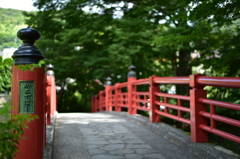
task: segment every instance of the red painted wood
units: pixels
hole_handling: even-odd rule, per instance
[[[227,133],[217,129],[212,129],[211,127],[204,125],[200,125],[200,127],[201,129],[207,131],[205,132],[209,132],[217,135],[222,137],[233,141],[237,143],[240,143],[240,138],[237,136]]]
[[[206,91],[198,87],[197,80],[198,77],[202,75],[190,75],[190,84],[191,84],[190,86],[194,89],[190,90],[190,103],[191,115],[190,113],[191,119],[191,140],[195,142],[208,142],[208,133],[200,128],[200,125],[207,125],[208,123],[207,119],[201,116],[200,113],[202,111],[206,112],[207,111],[207,107],[198,100],[201,98],[206,98]]]
[[[202,76],[198,78],[197,81],[200,85],[209,86],[225,87],[236,88],[240,88],[240,78],[238,77],[210,77]]]
[[[189,77],[154,77],[153,80],[156,84],[187,84],[188,86],[189,82]]]
[[[46,121],[47,125],[50,125],[51,123],[51,116],[50,112],[51,108],[51,87],[52,85],[50,77],[52,76],[46,75],[45,74],[46,82],[46,116],[47,120]]]
[[[135,80],[131,83],[134,85],[145,85],[150,84],[149,79],[150,78],[145,78],[147,79],[141,79]]]
[[[13,66],[12,71],[12,107],[13,105],[12,112],[12,116],[20,114],[19,113],[19,81],[21,81],[30,80],[35,81],[35,113],[32,115],[37,115],[40,119],[36,119],[28,124],[29,129],[24,129],[24,135],[26,138],[26,140],[23,140],[23,139],[19,141],[19,149],[20,153],[17,153],[14,159],[43,159],[44,155],[44,139],[45,141],[44,134],[44,130],[45,130],[44,126],[45,116],[45,106],[44,99],[45,93],[44,68],[35,68],[34,71],[22,71],[17,68],[17,66]]]
[[[136,90],[136,86],[133,85],[133,82],[136,81],[136,78],[132,77],[129,77],[128,80],[128,114],[133,115],[137,113],[137,109],[135,108],[133,108],[134,102],[133,100],[137,98],[135,97],[137,96],[133,95],[133,92],[137,91]]]
[[[115,86],[115,111],[121,111],[122,109],[120,105],[121,105],[121,95],[122,91],[119,83],[116,83]]]
[[[106,105],[105,98],[105,91],[100,91],[99,100],[100,105],[99,110],[99,111],[103,111],[106,110],[106,106],[105,103]]]
[[[187,119],[176,116],[165,112],[163,112],[159,110],[155,110],[156,113],[160,115],[165,116],[172,119],[185,123],[190,125],[191,123],[191,121]]]
[[[158,84],[157,85],[153,79],[156,77],[154,76],[152,76],[149,78],[150,84],[149,90],[150,94],[150,122],[157,123],[155,122],[159,122],[161,121],[160,114],[159,116],[156,112],[156,110],[160,110],[159,106],[154,102],[161,100],[160,99],[159,97],[155,95],[157,92],[161,92],[160,91]]]
[[[107,85],[106,87],[105,85],[105,103],[106,111],[112,111],[111,101],[110,97],[111,99],[111,95],[112,91],[111,90],[111,86]]]

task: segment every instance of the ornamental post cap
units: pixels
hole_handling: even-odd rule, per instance
[[[128,67],[128,69],[133,71],[133,69],[134,71],[136,67],[132,65]]]
[[[22,40],[25,45],[27,43],[34,44],[35,41],[39,39],[40,39],[41,36],[38,30],[32,28],[31,29],[29,25],[27,28],[20,29],[17,33],[17,37],[21,40]]]
[[[54,66],[51,64],[50,64],[46,66],[47,70],[46,74],[50,76],[54,76],[54,71],[53,70]]]
[[[128,77],[132,77],[136,78],[136,74],[135,69],[136,67],[132,65],[127,68],[131,71],[128,72]]]
[[[45,67],[48,69],[49,69],[49,70],[54,68],[54,67],[51,63]]]
[[[109,81],[111,80],[111,77],[107,77],[106,80]]]
[[[14,65],[31,64],[33,63],[38,64],[40,60],[44,60],[44,56],[42,52],[35,46],[34,45],[35,41],[39,39],[41,36],[39,32],[35,29],[28,27],[26,28],[20,29],[17,33],[17,37],[21,40],[23,41],[23,45],[18,48],[14,53],[12,56],[12,57],[14,61]]]
[[[106,80],[106,86],[111,86],[111,77],[107,77]]]

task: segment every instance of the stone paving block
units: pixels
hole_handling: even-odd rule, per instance
[[[125,143],[133,143],[140,144],[138,143],[143,143],[145,142],[139,139],[135,139],[133,140],[126,140]]]
[[[121,155],[124,154],[122,155],[129,154],[133,154],[134,152],[134,150],[128,149],[123,149],[121,150],[110,151],[107,153],[115,155]]]
[[[136,153],[144,155],[145,154],[158,153],[154,150],[149,148],[147,149],[134,149],[134,150]]]
[[[101,148],[101,149],[108,150],[117,150],[124,149],[125,145],[126,144],[110,144],[108,145],[107,145]]]
[[[119,139],[124,140],[137,139],[137,137],[133,135],[125,135],[121,137],[119,137]],[[117,136],[117,138],[118,138],[118,137]]]
[[[95,155],[91,158],[94,159],[125,159],[125,157],[124,156],[120,156],[108,155]],[[135,159],[136,159],[136,158],[135,157]]]
[[[86,136],[85,141],[105,141],[107,140],[100,137],[87,137]]]
[[[126,148],[131,149],[137,149],[146,148],[150,148],[148,149],[153,148],[151,146],[144,144],[128,144],[127,143]]]
[[[138,154],[127,154],[125,155],[126,159],[143,159],[144,157]]]
[[[107,153],[106,152],[106,150],[94,149],[90,149],[89,152],[90,155],[103,154]]]
[[[147,154],[149,155],[144,155],[144,157],[148,159],[148,158],[150,159],[154,158],[152,159],[165,159],[165,157],[163,155],[159,154]]]
[[[105,141],[100,140],[102,141],[97,140],[95,141],[84,141],[88,144],[101,145],[109,144],[109,142]]]
[[[121,143],[125,143],[123,141],[119,140],[109,140],[107,141],[113,144]]]
[[[102,135],[102,138],[109,140],[114,140],[118,138],[114,135]]]
[[[98,148],[98,145],[94,145],[96,144],[92,145],[88,145],[87,148],[90,149],[94,149]]]

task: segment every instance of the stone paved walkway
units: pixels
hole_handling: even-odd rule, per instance
[[[102,120],[100,113],[96,117],[101,119],[91,119],[91,116],[84,115],[85,119],[80,122],[80,130],[85,138],[85,142],[89,150],[89,153],[92,159],[125,159],[156,158],[164,158],[164,157],[138,137],[125,127],[118,123],[124,122],[124,119],[115,119],[115,124],[110,123],[113,120],[108,120],[108,117]]]
[[[103,113],[70,113],[66,114],[58,114],[55,132],[55,137],[53,159],[168,159],[172,158],[181,159],[187,158],[191,159],[206,158],[230,158],[232,157],[227,157],[218,152],[212,156],[207,154],[200,154],[177,142],[171,139],[167,135],[157,133],[138,122],[134,122],[128,119],[120,118],[113,114]]]

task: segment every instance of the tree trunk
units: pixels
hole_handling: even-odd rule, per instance
[[[190,63],[191,59],[191,55],[189,50],[180,50],[179,53],[179,60],[177,70],[177,76],[188,76],[192,74],[192,68],[189,63]],[[176,85],[176,93],[182,95],[189,95],[189,85]]]
[[[177,75],[177,61],[176,52],[175,52],[171,55],[173,55],[171,59],[172,67],[172,72],[174,77],[178,76]]]

